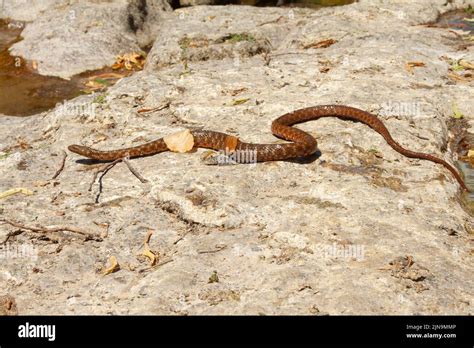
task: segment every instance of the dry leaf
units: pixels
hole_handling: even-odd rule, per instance
[[[90,80],[85,83],[85,86],[89,88],[87,89],[90,91],[96,91],[105,89],[107,86],[107,85],[99,81],[94,80]]]
[[[248,90],[248,88],[244,87],[240,88],[238,88],[233,90],[225,91],[223,91],[223,94],[226,95],[236,96],[237,95]]]
[[[414,61],[412,62],[408,62],[405,64],[405,68],[408,72],[413,73],[413,68],[416,67],[425,67],[426,65],[425,63],[421,62]]]
[[[464,68],[469,69],[474,69],[474,64],[472,63],[461,59],[458,64]]]
[[[208,283],[214,283],[219,282],[219,278],[217,272],[218,271],[213,271],[213,272],[209,278]]]
[[[20,137],[18,138],[17,139],[17,145],[14,147],[18,147],[22,149],[23,150],[30,149],[31,147],[31,146],[26,139]]]
[[[173,152],[183,153],[188,152],[194,147],[194,138],[190,131],[187,128],[186,130],[169,135],[164,137],[163,139],[169,150]]]
[[[452,104],[452,109],[453,113],[452,117],[456,119],[462,119],[464,116],[462,112],[460,112],[455,101],[453,101]]]
[[[242,99],[238,99],[233,101],[231,105],[239,105],[243,104],[249,100],[251,98],[246,98]]]
[[[449,78],[455,81],[468,82],[474,80],[474,76],[470,73],[465,73],[462,75],[458,74],[454,72],[449,72],[447,75]]]
[[[103,271],[103,275],[107,275],[111,273],[118,272],[116,271],[120,270],[120,266],[115,256],[111,256],[109,260],[111,266],[106,269]]]
[[[112,66],[112,69],[117,70],[123,68],[128,69],[126,70],[131,70],[135,67],[138,70],[142,70],[145,62],[145,58],[143,54],[134,52],[130,52],[120,56],[117,56],[116,61]]]
[[[304,49],[313,48],[326,48],[336,43],[337,41],[338,40],[331,39],[327,39],[315,43],[311,43],[304,46],[303,47]]]
[[[6,191],[0,193],[0,199],[2,199],[18,193],[21,193],[27,195],[32,195],[33,193],[32,191],[26,188],[21,187],[19,188],[13,188]]]
[[[145,238],[144,245],[144,249],[141,255],[142,255],[148,258],[149,259],[151,264],[149,265],[153,266],[155,265],[157,260],[157,256],[153,253],[149,247],[149,242],[151,237],[153,233],[153,230],[148,230],[148,232]]]
[[[142,253],[143,256],[147,257],[150,261],[150,266],[154,266],[156,263],[157,258],[155,254],[149,249],[145,249]]]

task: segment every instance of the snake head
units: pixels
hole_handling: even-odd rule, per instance
[[[201,156],[201,160],[204,164],[209,165],[231,165],[238,164],[238,162],[234,159],[232,155],[229,155],[221,152],[207,151]]]

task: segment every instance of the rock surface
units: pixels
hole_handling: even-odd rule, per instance
[[[464,115],[472,133],[474,124],[473,82],[452,81],[449,77],[449,59],[474,60],[474,48],[452,31],[423,25],[436,19],[438,14],[467,2],[425,1],[362,1],[353,5],[319,10],[239,7],[191,7],[163,14],[162,21],[154,28],[156,37],[145,70],[120,81],[102,96],[81,96],[52,111],[27,118],[1,117],[0,172],[0,192],[20,186],[32,190],[32,195],[16,194],[1,200],[1,217],[29,227],[71,226],[99,236],[92,239],[73,232],[30,231],[7,222],[0,224],[3,257],[0,272],[0,287],[15,298],[20,314],[468,314],[474,313],[473,220],[459,202],[458,185],[444,168],[430,162],[408,159],[393,151],[380,135],[363,125],[330,118],[297,126],[316,135],[322,155],[312,163],[281,162],[219,167],[202,165],[199,153],[186,154],[166,153],[130,161],[148,183],[140,183],[121,162],[113,167],[102,179],[101,195],[97,182],[88,190],[95,170],[100,166],[81,163],[76,155],[69,153],[61,174],[52,180],[62,161],[62,151],[75,142],[103,149],[135,145],[187,128],[202,128],[226,132],[251,142],[279,142],[270,133],[271,120],[288,111],[317,104],[347,104],[380,114],[395,139],[411,150],[436,154],[452,162],[447,121],[451,118],[453,101]],[[148,246],[159,259],[154,267],[142,253],[148,231],[154,231]],[[121,266],[118,271],[103,275],[113,255]],[[407,62],[423,62],[424,66],[408,68]]]
[[[130,1],[117,0],[104,2],[97,1],[89,2],[74,2],[70,5],[60,4],[52,2],[49,8],[31,22],[27,23],[22,33],[23,40],[13,45],[10,50],[12,55],[19,56],[36,62],[39,74],[69,78],[76,74],[89,70],[95,70],[114,63],[117,55],[134,51],[139,51],[151,42],[150,31],[160,20],[160,14],[165,10],[171,10],[170,5],[164,1],[147,1]],[[23,19],[22,12],[18,12],[13,19]],[[35,1],[32,8],[37,8]],[[10,13],[6,10],[4,14]]]

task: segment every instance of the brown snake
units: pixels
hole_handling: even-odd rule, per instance
[[[379,118],[368,112],[353,107],[337,105],[324,105],[300,109],[286,114],[273,121],[271,128],[273,134],[278,137],[293,142],[282,144],[258,144],[246,143],[239,140],[232,146],[236,152],[256,152],[256,161],[261,162],[283,160],[312,155],[317,151],[317,141],[313,136],[299,129],[290,127],[295,124],[318,119],[322,117],[337,117],[341,119],[361,122],[367,125],[383,136],[387,143],[396,151],[407,157],[428,160],[442,165],[450,171],[464,190],[469,191],[463,180],[454,167],[443,160],[428,154],[420,153],[405,149],[392,138],[388,130]],[[168,148],[162,137],[160,139],[137,146],[118,150],[102,151],[79,145],[72,145],[68,147],[70,151],[95,160],[110,161],[127,157],[133,158],[168,151]],[[220,132],[196,130],[190,131],[194,138],[194,147],[205,148],[224,151],[228,149],[230,140],[236,138]],[[241,160],[237,156],[236,163],[249,163]]]

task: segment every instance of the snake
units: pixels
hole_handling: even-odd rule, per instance
[[[191,133],[194,139],[194,147],[211,149],[217,151],[225,151],[231,149],[231,153],[253,153],[255,162],[279,161],[305,157],[315,154],[318,150],[316,138],[302,130],[291,126],[296,124],[319,119],[325,117],[336,117],[340,119],[363,123],[380,134],[395,151],[409,158],[427,160],[441,165],[451,172],[463,190],[470,192],[460,175],[454,167],[442,159],[432,155],[408,150],[395,141],[382,121],[375,114],[356,108],[343,105],[322,105],[299,109],[285,114],[272,121],[271,130],[274,135],[289,142],[280,144],[260,144],[243,142],[233,136],[220,132],[204,130],[192,130]],[[72,145],[68,147],[69,151],[94,160],[107,161],[112,161],[124,158],[132,158],[152,155],[169,150],[164,137],[138,146],[115,150],[103,151],[80,145]],[[248,156],[234,156],[235,163],[248,163]]]

